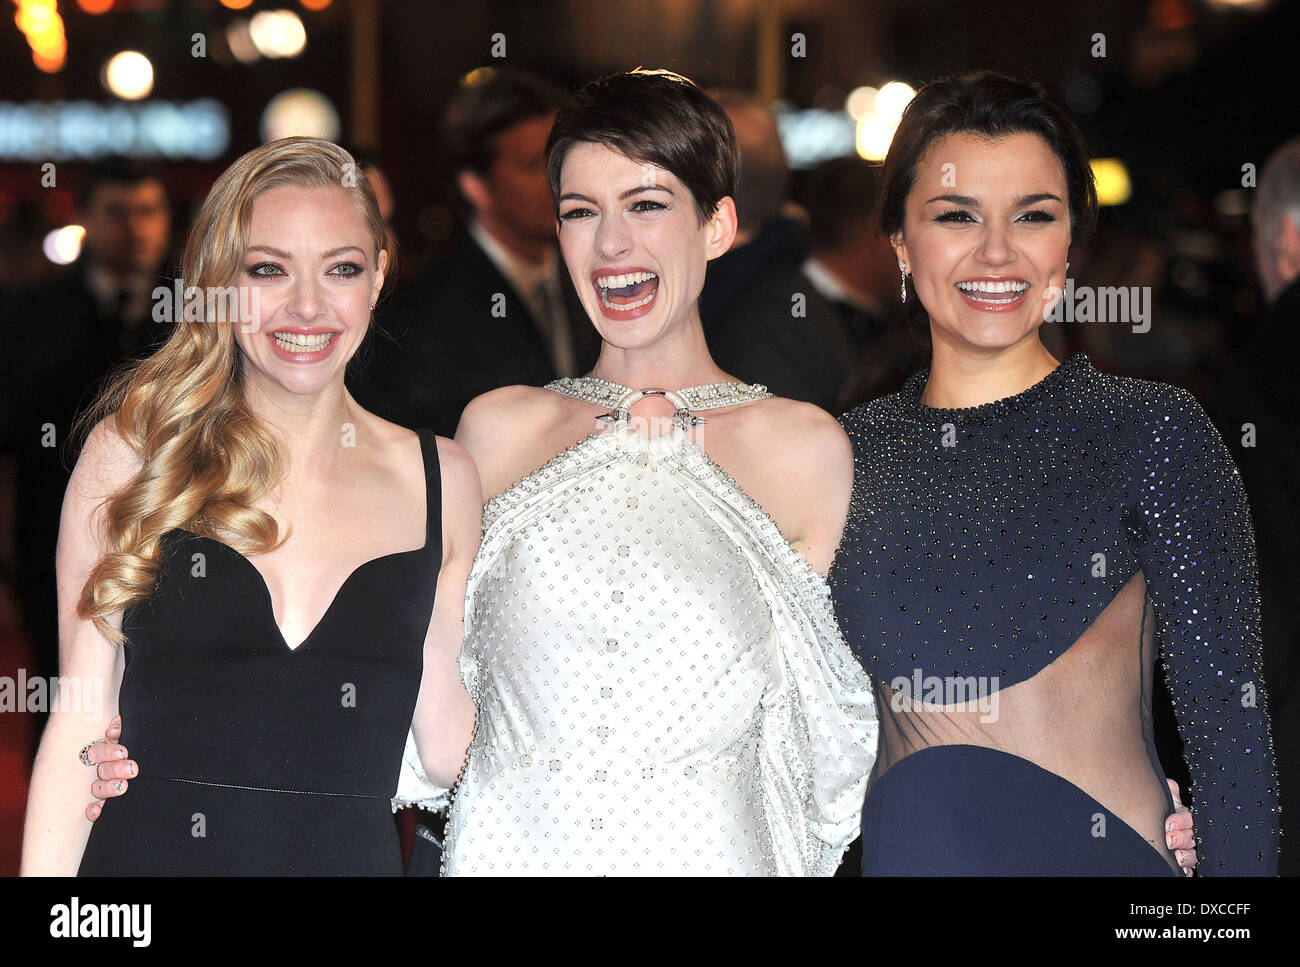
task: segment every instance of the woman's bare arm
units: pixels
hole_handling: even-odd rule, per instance
[[[464,761],[474,725],[475,709],[460,679],[459,657],[462,644],[467,579],[478,548],[481,526],[481,486],[475,465],[466,449],[450,439],[438,438],[442,483],[442,514],[443,558],[438,581],[433,612],[425,644],[423,673],[412,728],[422,766],[432,782],[447,789],[454,785]]]
[[[103,734],[109,721],[117,714],[118,693],[125,656],[102,636],[91,621],[77,617],[77,606],[86,578],[103,554],[101,502],[133,476],[138,466],[132,450],[105,424],[100,424],[92,433],[75,468],[64,499],[56,557],[58,591],[61,694],[65,697],[54,702],[33,769],[24,830],[21,871],[23,875],[75,875],[92,826],[84,813],[86,784],[93,774],[79,759],[80,749]]]

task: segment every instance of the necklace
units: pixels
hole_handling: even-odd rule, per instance
[[[683,430],[708,421],[695,415],[692,411],[719,408],[763,399],[773,396],[764,385],[730,381],[717,382],[670,391],[659,388],[631,389],[619,383],[592,376],[562,378],[549,383],[545,388],[558,393],[598,405],[610,407],[611,411],[596,418],[605,422],[627,423],[630,407],[647,396],[662,396],[674,406],[673,424]]]

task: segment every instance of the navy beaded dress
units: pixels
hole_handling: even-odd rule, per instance
[[[830,576],[838,620],[876,687],[881,738],[862,818],[863,875],[1177,875],[1177,865],[1164,843],[1164,821],[1174,808],[1152,740],[1150,696],[1154,661],[1163,661],[1191,774],[1201,873],[1274,875],[1277,867],[1277,785],[1260,668],[1260,630],[1254,540],[1243,488],[1225,447],[1191,394],[1172,386],[1101,374],[1079,353],[1022,394],[977,407],[943,410],[920,403],[929,373],[917,373],[899,392],[855,409],[841,418],[855,451],[855,482],[845,534]]]
[[[123,797],[107,801],[90,834],[79,875],[401,875],[401,857],[391,805],[420,685],[423,655],[441,561],[441,482],[435,435],[422,429],[419,434],[426,475],[425,545],[371,560],[352,571],[308,639],[290,650],[276,623],[265,581],[251,562],[225,543],[178,529],[163,536],[164,557],[155,594],[123,615],[127,662],[119,697],[125,744],[142,770]]]

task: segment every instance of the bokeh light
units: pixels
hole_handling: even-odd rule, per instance
[[[62,70],[66,62],[67,45],[63,22],[58,12],[55,0],[14,0],[17,7],[14,16],[15,23],[26,38],[32,55],[33,62],[42,72],[55,73]]]
[[[876,88],[869,86],[863,86],[855,89],[848,96],[845,103],[845,109],[854,120],[859,121],[868,116],[877,112],[876,101],[879,92]]]
[[[1103,206],[1111,206],[1124,204],[1130,199],[1132,191],[1130,177],[1126,166],[1123,161],[1117,158],[1095,158],[1090,163],[1095,179],[1098,203]]]
[[[149,95],[153,89],[154,81],[154,71],[151,62],[142,53],[135,51],[122,51],[112,57],[105,65],[102,78],[104,86],[114,95],[125,100],[139,100]]]
[[[306,33],[304,25],[296,13],[286,10],[274,10],[255,13],[249,22],[249,31],[252,41],[260,53],[267,58],[291,58],[299,55],[306,46]]]
[[[900,81],[893,81],[884,85],[877,94],[875,104],[876,110],[882,117],[896,119],[900,118],[908,103],[915,97],[916,91],[909,85]]]
[[[305,88],[295,88],[283,92],[273,98],[263,111],[261,122],[261,134],[264,142],[295,136],[317,137],[333,141],[338,139],[341,131],[341,122],[338,112],[330,100],[318,91]]]
[[[85,231],[84,226],[73,224],[51,231],[45,236],[42,248],[47,259],[54,264],[63,265],[70,264],[76,260],[80,253]]]

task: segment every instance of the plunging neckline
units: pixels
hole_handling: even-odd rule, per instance
[[[336,604],[354,578],[369,567],[391,559],[426,552],[429,546],[430,519],[428,472],[429,465],[422,438],[417,432],[417,439],[425,472],[425,508],[424,541],[420,547],[409,550],[391,552],[363,562],[354,567],[335,591],[326,608],[305,637],[296,645],[289,644],[276,618],[275,602],[265,576],[249,558],[232,546],[216,538],[197,534],[182,527],[174,530],[211,543],[228,551],[252,570],[261,589],[270,626],[275,630],[281,649],[289,654],[297,654],[309,644],[334,613]]]

